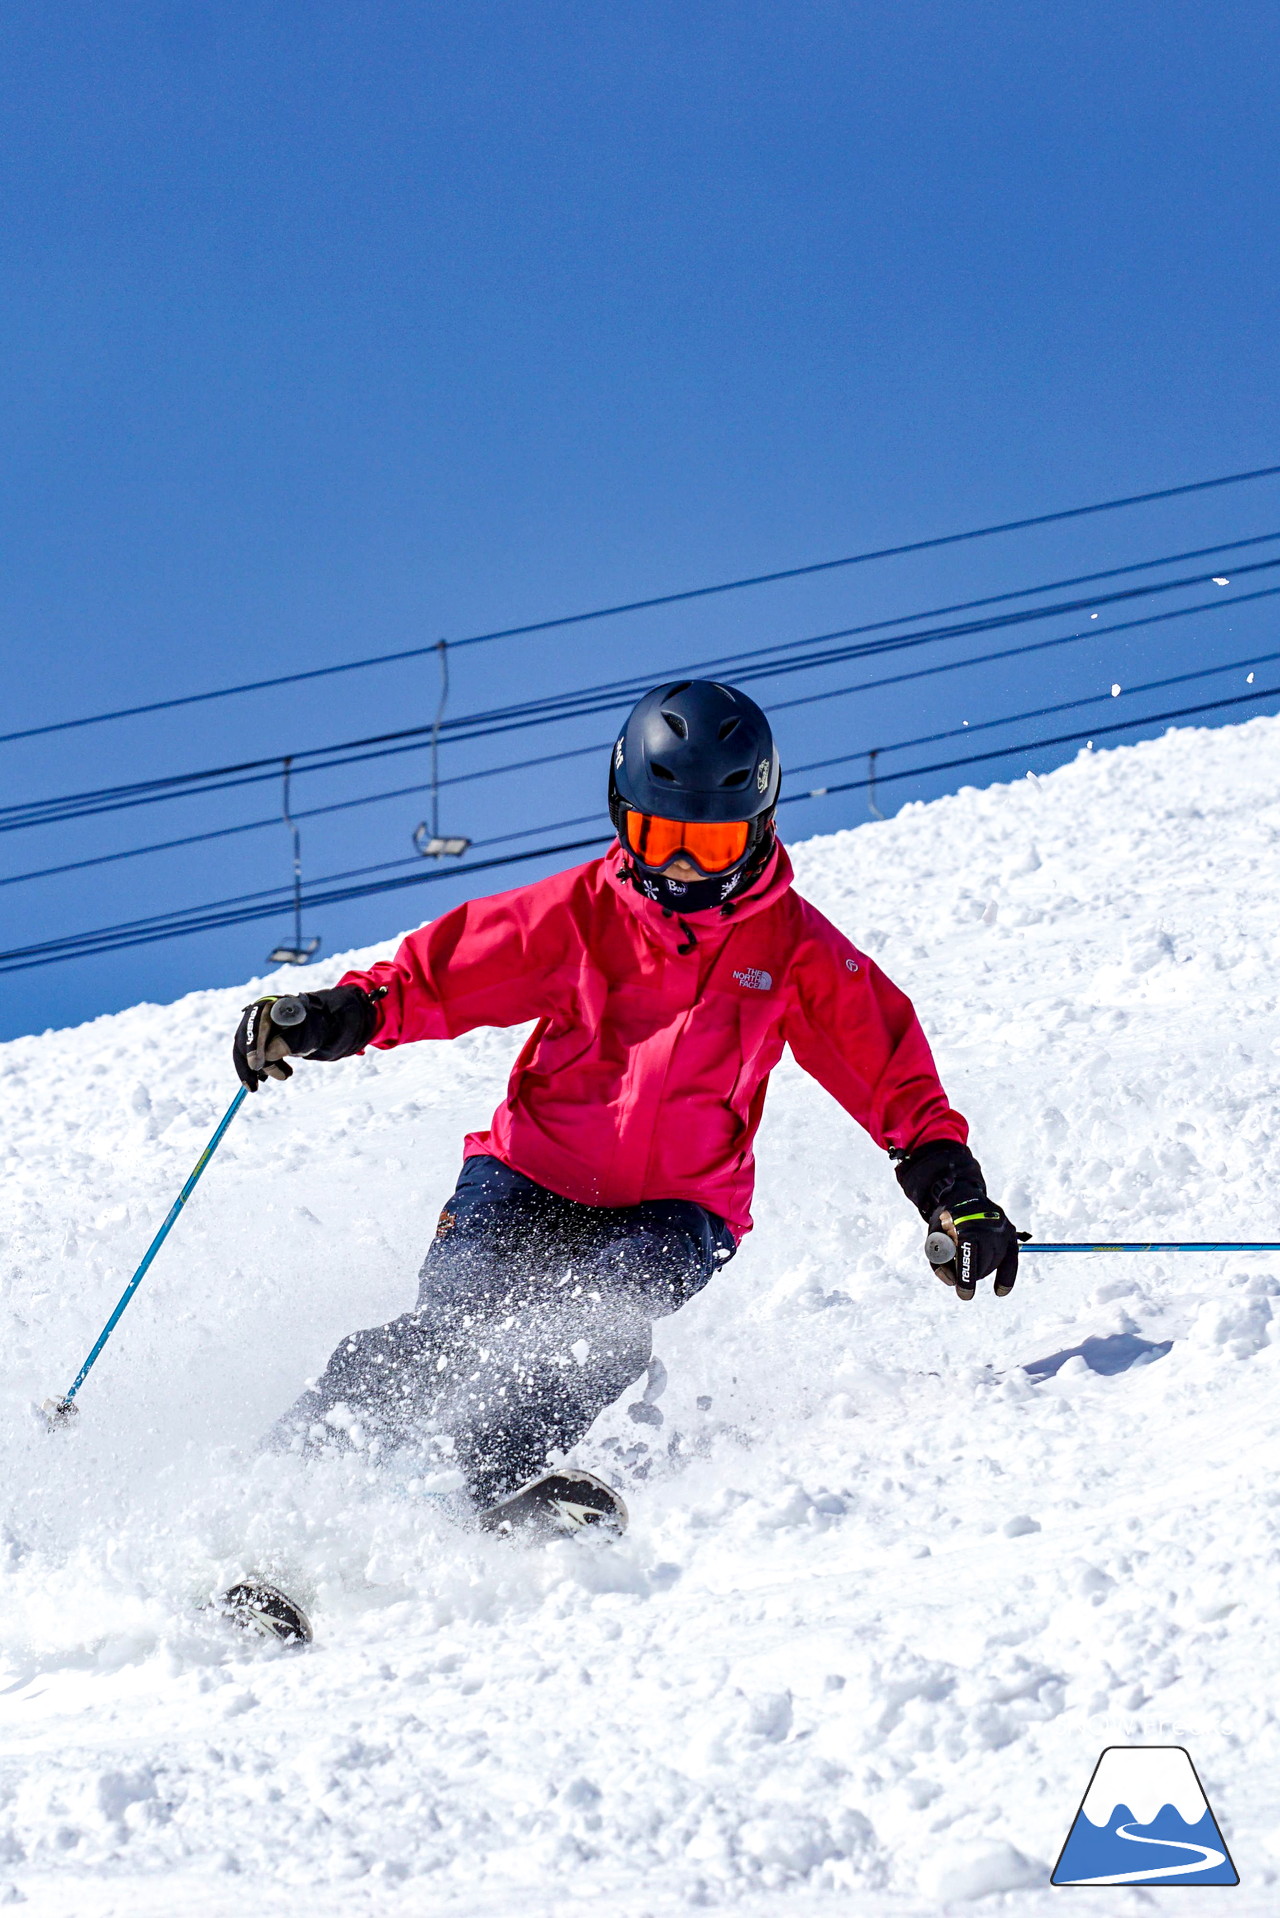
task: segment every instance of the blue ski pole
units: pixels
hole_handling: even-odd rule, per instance
[[[247,1088],[241,1087],[199,1158],[66,1394],[59,1400],[47,1399],[40,1409],[51,1427],[68,1421],[79,1412],[74,1397],[93,1366],[183,1208],[247,1095]]]
[[[1073,1242],[1045,1243],[1035,1242],[1029,1233],[1018,1232],[1020,1255],[1034,1254],[1177,1253],[1215,1253],[1280,1252],[1280,1242],[1177,1241],[1173,1242]],[[942,1229],[935,1229],[926,1236],[925,1255],[936,1271],[954,1260],[956,1253],[956,1241],[953,1235]]]
[[[1020,1246],[1021,1255],[1037,1253],[1109,1253],[1200,1252],[1223,1253],[1256,1252],[1280,1252],[1280,1242],[1097,1242],[1037,1243],[1033,1241]]]

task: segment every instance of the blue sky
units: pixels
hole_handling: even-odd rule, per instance
[[[152,5],[7,5],[0,96],[0,618],[7,730],[1255,466],[1277,460],[1277,13],[1259,4],[1149,4],[674,4]],[[1020,586],[1280,527],[1280,483],[1271,482],[458,654],[449,709],[456,713]],[[0,748],[0,805],[305,748],[430,719],[436,668],[424,661]],[[1265,602],[779,715],[784,767],[1280,647]],[[3,949],[285,882],[289,847],[282,827],[0,888]],[[250,976],[288,922],[274,920],[5,976],[0,1036]],[[3,835],[0,878],[271,814],[276,789],[259,787]],[[442,822],[479,840],[591,813],[602,802],[602,766],[589,757],[457,787]],[[303,856],[313,878],[407,855],[426,801],[409,795],[309,822]],[[329,953],[388,935],[474,891],[536,875],[538,865],[330,907],[309,916]],[[597,718],[448,749],[446,774],[608,739],[613,721]],[[298,780],[300,809],[427,779],[424,754]],[[866,818],[856,794],[789,808],[793,838]],[[860,677],[845,666],[757,689],[764,703]],[[982,769],[979,782],[1061,762],[1073,746]],[[942,773],[891,788],[895,806],[959,783]],[[1235,672],[1185,698],[1244,690]]]

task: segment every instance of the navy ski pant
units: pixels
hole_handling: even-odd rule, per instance
[[[629,1207],[594,1207],[562,1198],[489,1156],[467,1160],[420,1272],[417,1308],[387,1324],[352,1334],[340,1343],[322,1374],[277,1426],[272,1442],[288,1449],[319,1450],[336,1443],[397,1448],[445,1437],[477,1503],[490,1504],[544,1467],[549,1451],[568,1451],[601,1412],[643,1373],[651,1357],[651,1323],[683,1305],[736,1250],[724,1221],[693,1201],[653,1200]]]

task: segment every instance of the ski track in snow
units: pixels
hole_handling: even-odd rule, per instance
[[[719,1906],[748,1914],[922,1914],[974,1908],[1058,1912],[1047,1877],[1104,1744],[1180,1742],[1189,1746],[1241,1872],[1234,1913],[1274,1910],[1280,1850],[1277,1257],[1028,1258],[1013,1298],[958,1304],[924,1265],[921,1228],[880,1153],[789,1060],[776,1074],[758,1146],[757,1228],[734,1264],[655,1339],[670,1376],[660,1430],[611,1408],[577,1456],[619,1478],[633,1513],[627,1540],[529,1550],[461,1533],[356,1464],[315,1469],[255,1459],[252,1442],[345,1332],[404,1310],[468,1128],[488,1118],[521,1035],[495,1032],[299,1072],[247,1105],[84,1390],[78,1431],[44,1436],[29,1404],[65,1388],[234,1089],[228,1043],[238,1008],[265,984],[330,983],[342,960],[0,1046],[0,1410],[6,1466],[0,1502],[0,1905],[69,1918],[391,1913],[543,1918],[589,1908],[639,1918]],[[1280,1013],[1277,1008],[1280,720],[1264,719],[1082,757],[1049,777],[961,794],[795,848],[799,886],[912,993],[997,1197],[1041,1238],[1280,1236]],[[317,1643],[301,1655],[234,1643],[197,1603],[250,1567],[278,1577],[312,1610]],[[1103,1378],[1078,1358],[1034,1385],[1020,1363],[1118,1331],[1175,1343],[1167,1357]],[[1072,1892],[1073,1912],[1164,1908],[1166,1893]],[[1168,1892],[1180,1914],[1214,1892]]]

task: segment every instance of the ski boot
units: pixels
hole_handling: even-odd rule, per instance
[[[506,1536],[521,1534],[547,1539],[563,1536],[590,1528],[621,1535],[628,1523],[627,1509],[621,1497],[600,1479],[582,1470],[564,1468],[544,1473],[480,1514],[480,1529]]]
[[[261,1637],[286,1644],[310,1644],[313,1637],[311,1625],[301,1607],[278,1588],[254,1575],[232,1586],[222,1597],[215,1608],[227,1619],[241,1629]]]

